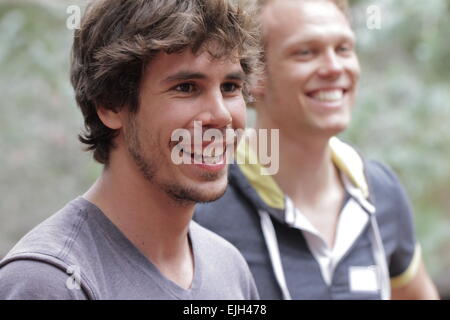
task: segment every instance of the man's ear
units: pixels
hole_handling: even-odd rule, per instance
[[[100,119],[106,127],[116,130],[122,128],[123,124],[123,120],[122,113],[114,110],[103,108],[105,107],[98,107],[97,109],[97,113]]]

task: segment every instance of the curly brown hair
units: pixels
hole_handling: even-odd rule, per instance
[[[326,0],[332,2],[345,14],[348,19],[349,17],[349,9],[348,0]],[[259,10],[269,3],[271,2],[278,1],[282,1],[280,0],[256,0],[257,4]],[[299,1],[305,1],[303,0],[296,0]]]
[[[87,7],[79,29],[75,31],[71,63],[71,81],[75,91],[76,100],[84,116],[85,130],[79,137],[80,141],[87,145],[86,150],[93,151],[94,159],[107,166],[111,149],[115,147],[114,140],[119,131],[109,128],[103,124],[96,111],[100,107],[117,111],[125,107],[134,113],[138,111],[140,82],[144,71],[149,63],[159,52],[176,53],[189,49],[195,54],[201,50],[207,49],[214,58],[238,58],[247,77],[244,86],[244,96],[248,100],[250,82],[258,69],[260,52],[259,27],[253,18],[253,9],[246,0],[245,5],[237,0],[95,0]],[[207,48],[210,43],[214,43],[214,53]]]

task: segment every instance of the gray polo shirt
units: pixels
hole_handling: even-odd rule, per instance
[[[285,204],[283,208],[276,208],[266,202],[256,188],[264,190],[265,199],[272,199],[281,191],[274,188],[275,183],[267,177],[254,175],[250,178],[242,171],[240,165],[230,165],[229,186],[225,195],[217,201],[197,207],[194,219],[204,226],[222,236],[236,246],[244,255],[254,276],[262,299],[281,299],[285,296],[276,273],[283,273],[285,283],[292,299],[381,299],[379,268],[373,248],[376,243],[372,239],[374,225],[370,223],[369,214],[349,192],[342,210],[336,250],[336,254],[328,254],[320,244],[319,238],[301,215],[289,217],[291,212]],[[374,207],[378,234],[381,238],[378,244],[382,244],[388,282],[391,277],[391,285],[408,282],[414,274],[419,255],[416,244],[411,206],[403,188],[391,170],[378,162],[368,161],[364,165]],[[278,268],[273,262],[273,255],[269,254],[270,244],[265,236],[260,212],[267,212],[272,222],[281,264]],[[288,203],[287,198],[281,194],[279,200]]]

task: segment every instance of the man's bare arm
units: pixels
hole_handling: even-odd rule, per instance
[[[436,288],[431,279],[426,271],[423,260],[421,260],[419,269],[413,279],[405,285],[401,287],[397,288],[393,288],[391,292],[393,300],[439,300],[439,295]]]

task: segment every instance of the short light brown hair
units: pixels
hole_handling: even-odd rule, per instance
[[[87,150],[92,150],[94,158],[100,163],[108,164],[110,151],[114,146],[114,139],[119,132],[105,126],[98,116],[97,111],[99,107],[117,111],[124,107],[129,108],[130,112],[137,112],[139,105],[139,90],[143,73],[149,63],[159,52],[174,53],[190,50],[195,54],[201,50],[207,50],[216,58],[237,58],[248,78],[244,86],[244,96],[248,98],[249,82],[259,63],[259,28],[246,2],[246,8],[237,0],[94,0],[88,7],[83,17],[80,29],[76,30],[72,50],[71,73],[71,81],[75,91],[76,100],[84,116],[85,132],[79,135],[80,141],[87,145]]]
[[[351,23],[349,6],[348,4],[348,0],[255,0],[256,10],[258,15],[261,16],[264,8],[271,3],[283,1],[294,1],[298,2],[315,1],[327,1],[335,4],[338,9],[344,14],[347,19],[349,23]],[[267,45],[265,37],[265,33],[266,29],[265,30],[264,23],[261,27],[261,32],[262,32],[260,40],[263,48],[265,50]],[[265,55],[264,51],[260,55],[262,65],[265,63]]]

